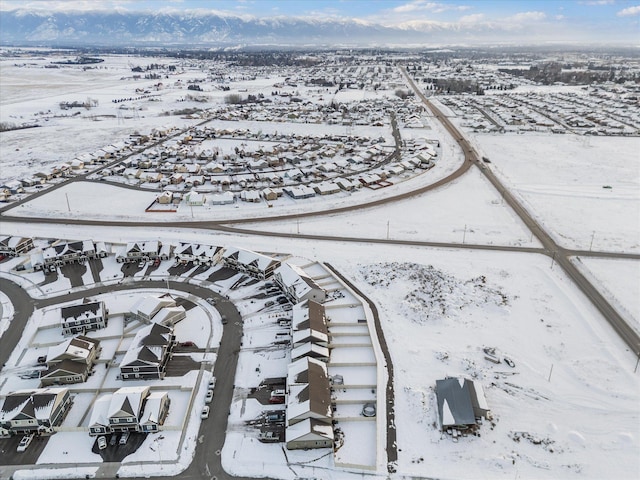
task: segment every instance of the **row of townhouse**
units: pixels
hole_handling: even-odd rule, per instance
[[[119,263],[124,263],[137,262],[142,260],[147,261],[159,259],[162,260],[166,260],[170,258],[172,253],[172,249],[171,245],[164,245],[158,240],[149,241],[129,242],[124,249],[116,255],[116,261]]]
[[[197,265],[212,265],[217,263],[220,261],[223,251],[223,247],[195,243],[181,242],[174,248],[173,252],[176,262],[183,263],[192,262]]]
[[[83,334],[88,331],[100,329],[106,327],[108,323],[108,317],[109,311],[107,310],[103,301],[95,302],[89,302],[85,300],[82,304],[67,306],[61,308],[61,326],[63,335]]]
[[[104,242],[95,242],[91,240],[68,242],[58,241],[40,252],[31,255],[31,263],[34,270],[41,270],[65,265],[73,263],[83,263],[90,259],[103,258],[108,255],[108,250]]]
[[[284,263],[278,268],[274,272],[273,276],[274,280],[291,302],[295,304],[308,300],[312,300],[316,302],[323,302],[326,298],[326,292],[300,267],[288,263]]]
[[[166,391],[151,391],[148,386],[137,386],[135,387],[123,387],[110,394],[105,394],[95,401],[89,423],[89,434],[95,436],[118,432],[138,432],[151,433],[159,431],[169,413],[170,399]]]
[[[37,389],[20,390],[7,394],[0,410],[0,434],[7,435],[30,433],[52,433],[53,429],[61,424],[72,402],[68,388],[43,388]]]
[[[34,248],[33,239],[19,236],[8,236],[4,235],[0,237],[0,255],[14,257],[27,252]]]
[[[315,448],[331,448],[334,442],[333,421],[333,410],[331,402],[331,388],[326,364],[310,357],[304,357],[288,365],[287,384],[287,399],[285,436],[286,446],[288,450]]]
[[[268,256],[251,251],[232,247],[225,249],[222,258],[223,264],[227,267],[248,275],[258,279],[264,280],[271,277],[274,273],[281,265],[280,261]]]

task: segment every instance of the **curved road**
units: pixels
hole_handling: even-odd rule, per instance
[[[188,468],[180,474],[180,478],[189,479],[215,478],[222,479],[239,479],[226,473],[222,467],[220,453],[225,441],[229,413],[234,390],[234,382],[243,329],[242,317],[231,301],[211,290],[200,286],[181,282],[169,281],[169,288],[203,298],[212,297],[216,299],[215,307],[221,315],[226,315],[228,322],[223,328],[223,334],[218,351],[213,373],[217,380],[209,419],[202,421],[198,434],[199,441],[193,460]],[[1,337],[0,361],[3,367],[17,343],[34,309],[69,301],[80,300],[86,297],[117,291],[131,290],[137,288],[157,288],[163,290],[167,288],[167,281],[139,281],[122,284],[91,287],[67,294],[41,299],[33,299],[17,284],[2,277],[0,289],[11,298],[15,308],[15,314],[9,329]],[[113,469],[113,465],[101,463],[100,469]],[[21,467],[8,467],[15,471]]]

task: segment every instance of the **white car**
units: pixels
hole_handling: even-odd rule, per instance
[[[209,380],[208,388],[211,390],[213,390],[216,384],[216,377],[212,377],[210,381]]]
[[[97,439],[97,444],[99,449],[102,450],[106,448],[107,446],[107,442],[105,436],[99,436]]]
[[[18,452],[22,452],[26,451],[31,442],[32,442],[34,435],[32,432],[31,434],[25,435],[21,440],[18,446],[16,451]]]
[[[205,399],[205,403],[207,403],[207,404],[211,402],[213,398],[213,390],[208,390]]]
[[[209,416],[210,411],[210,407],[208,406],[204,406],[201,412],[201,419],[207,419]]]

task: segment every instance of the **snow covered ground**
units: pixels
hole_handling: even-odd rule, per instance
[[[377,304],[394,367],[396,429],[398,444],[398,477],[478,478],[483,479],[636,478],[640,467],[640,383],[633,356],[602,317],[549,258],[534,254],[319,241],[290,238],[269,239],[256,235],[236,235],[196,229],[41,225],[26,223],[2,223],[2,233],[37,237],[99,240],[124,243],[147,238],[168,242],[190,241],[278,253],[331,263]],[[637,139],[538,135],[476,135],[470,135],[480,153],[489,157],[493,168],[562,246],[569,248],[637,252],[640,248],[640,183]],[[93,82],[73,82],[74,68],[59,70],[59,84],[49,85],[42,70],[12,66],[13,60],[2,60],[0,121],[41,121],[45,127],[3,133],[2,160],[3,181],[20,177],[40,166],[62,162],[120,139],[136,128],[147,130],[157,125],[194,123],[179,117],[158,115],[164,110],[198,105],[180,101],[185,90],[164,90],[161,103],[144,100],[134,119],[131,110],[119,115],[110,99],[130,94],[135,86],[152,87],[152,82],[119,79],[131,71],[125,57],[110,57],[101,68],[90,72]],[[478,172],[473,169],[457,181],[412,200],[355,213],[252,226],[263,230],[444,242],[539,246]],[[230,426],[222,456],[223,467],[237,474],[286,478],[361,478],[366,475],[335,469],[332,455],[287,450],[258,442],[254,432],[247,433],[242,422],[260,413],[255,401],[238,397],[232,406]],[[154,195],[97,184],[78,183],[28,203],[19,214],[68,217],[66,194],[74,217],[148,219],[142,211]],[[480,436],[463,437],[456,443],[436,429],[435,381],[448,375],[467,375],[482,383],[494,419],[480,427]],[[177,473],[186,466],[197,443],[198,413],[204,399],[197,396],[181,447],[177,431],[149,437],[135,458],[119,469],[121,475]],[[623,314],[640,325],[637,261],[580,258],[581,267]],[[240,356],[236,381],[236,396],[255,385],[261,375],[278,373],[288,361],[285,351],[249,352],[249,348],[261,349],[275,332],[275,320],[254,315],[246,326],[255,328]],[[418,178],[368,194],[371,199],[443,177],[458,166],[462,155],[436,124],[426,129],[403,130],[403,136],[441,137],[443,155],[436,167]],[[21,343],[10,362],[19,366],[35,360],[44,347],[28,348],[29,342],[50,343],[51,331],[38,332],[34,321],[26,329]],[[10,274],[39,299],[71,289],[69,280],[60,276],[57,281],[42,287],[43,273]],[[194,210],[193,217],[221,219],[267,211],[265,205]],[[74,118],[56,115],[59,101],[99,97],[99,106]],[[349,203],[354,196],[282,204],[286,213]],[[81,440],[57,433],[39,462],[63,457],[64,448]],[[14,478],[36,478],[93,473],[95,467],[56,472],[21,472]],[[485,361],[482,350],[485,345],[514,360],[515,367]],[[262,129],[346,129],[258,122]],[[107,262],[101,279],[115,282],[123,276],[115,262]],[[242,83],[251,92],[265,91],[274,79]],[[104,352],[120,356],[128,344],[105,341]],[[173,214],[153,214],[153,219],[191,219],[190,209]],[[253,315],[255,306],[237,298],[242,314]],[[18,380],[1,388],[32,387],[34,380]],[[2,326],[11,315],[6,299],[2,299]],[[196,332],[206,331],[207,321],[192,318]],[[45,312],[34,320],[50,326],[52,316]],[[95,460],[85,446],[78,448],[86,462]],[[29,72],[29,89],[21,88],[19,78]],[[362,92],[346,92],[343,99],[365,96]],[[178,335],[186,340],[190,332],[179,326]],[[342,453],[358,454],[351,442]],[[223,93],[208,93],[213,100],[221,102]],[[366,424],[351,429],[369,435]],[[83,147],[68,141],[72,131]],[[248,122],[238,122],[239,128],[257,128]],[[3,271],[20,261],[4,261]],[[115,374],[93,379],[110,382]],[[158,462],[140,468],[137,461]],[[219,328],[208,330],[219,341]],[[79,398],[79,405],[88,405],[90,400]],[[79,424],[81,414],[69,418]]]

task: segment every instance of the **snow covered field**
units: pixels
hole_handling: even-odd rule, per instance
[[[159,239],[167,243],[189,241],[278,253],[332,264],[376,303],[394,367],[396,431],[398,452],[397,477],[427,477],[468,479],[633,479],[640,470],[640,377],[634,371],[636,360],[600,314],[550,259],[537,254],[353,243],[229,234],[197,229],[47,225],[4,222],[1,234],[53,238],[86,239],[123,243],[143,239]],[[640,249],[640,166],[635,138],[576,137],[571,135],[475,135],[470,135],[480,154],[490,157],[492,167],[564,248],[638,253]],[[131,95],[132,87],[151,87],[154,82],[120,78],[131,73],[126,57],[112,57],[90,74],[92,82],[71,82],[72,90],[63,90],[77,71],[71,67],[54,72],[60,83],[47,84],[49,70],[11,66],[15,60],[1,60],[2,121],[41,121],[48,126],[2,133],[2,180],[18,178],[40,166],[62,162],[127,136],[134,127],[143,130],[166,124],[185,125],[196,121],[158,115],[164,111],[198,104],[180,101],[185,90],[164,89],[161,102],[144,101],[144,109],[119,115],[110,99]],[[413,199],[352,213],[249,226],[266,231],[425,241],[539,247],[537,242],[475,168],[453,183]],[[332,454],[287,450],[258,442],[255,432],[247,433],[244,422],[261,413],[256,401],[241,397],[264,376],[279,375],[290,359],[284,350],[266,350],[277,329],[274,318],[256,314],[256,304],[237,298],[248,331],[236,374],[236,390],[222,460],[224,468],[237,475],[347,479],[368,476],[335,468]],[[91,183],[75,183],[27,204],[14,214],[33,216],[160,220],[221,219],[268,212],[264,204],[232,207],[180,209],[177,214],[144,214],[155,194]],[[436,429],[435,381],[448,375],[473,377],[483,385],[494,418],[480,427],[480,436],[464,436],[456,443]],[[196,446],[203,397],[197,397],[182,442],[178,430],[150,437],[119,471],[120,475],[177,473],[186,467]],[[580,257],[581,267],[622,314],[640,328],[638,261]],[[441,137],[443,155],[436,167],[419,177],[366,195],[373,199],[440,179],[458,167],[462,154],[435,124],[425,129],[403,129],[403,136]],[[207,315],[190,314],[176,329],[179,341],[192,340],[202,347],[208,334],[216,347],[221,333],[214,311],[204,304]],[[54,437],[38,462],[64,461],[66,445],[76,446],[85,462],[97,461],[87,447],[86,433],[65,432]],[[22,365],[34,361],[47,347],[27,345],[52,343],[53,333],[30,324],[10,362]],[[45,286],[35,286],[46,278],[39,272],[9,275],[39,299],[71,289],[69,279],[63,277]],[[287,213],[347,204],[354,196],[284,202],[267,213]],[[98,97],[99,106],[74,118],[52,115],[59,101]],[[238,127],[302,131],[346,128],[239,122]],[[492,347],[515,362],[515,367],[485,361],[482,347]],[[370,461],[368,450],[349,442],[338,457]],[[365,421],[348,426],[352,436],[362,435],[370,446],[371,422]],[[115,282],[123,277],[119,265],[107,261],[101,279]],[[105,339],[104,355],[121,356],[128,343]],[[8,326],[14,306],[2,296],[0,331]],[[236,84],[257,93],[268,89],[274,78]],[[186,394],[173,392],[182,419],[188,414]],[[2,383],[2,394],[14,387],[32,387],[34,379]],[[111,297],[113,311],[125,311],[125,295]],[[19,82],[28,71],[34,96],[26,95]],[[53,314],[45,312],[33,319],[43,325],[54,325]],[[54,474],[23,471],[14,478],[40,478]],[[115,372],[92,378],[92,382],[113,382]],[[342,100],[367,97],[363,92],[343,92]],[[55,475],[93,473],[93,466]],[[181,382],[195,388],[197,381],[191,374]],[[80,424],[83,415],[74,413],[67,422]],[[368,368],[359,380],[370,382],[373,376]],[[359,330],[342,327],[341,334],[361,334]],[[222,92],[209,94],[214,102],[222,102]],[[158,279],[167,270],[164,263],[155,273]],[[359,414],[345,405],[345,417]],[[92,400],[78,398],[80,410]],[[123,326],[117,316],[109,329]],[[136,461],[159,462],[141,468]],[[5,271],[19,260],[4,261]],[[187,80],[197,74],[175,74]],[[381,127],[363,127],[377,133]],[[381,466],[376,474],[387,475]]]

